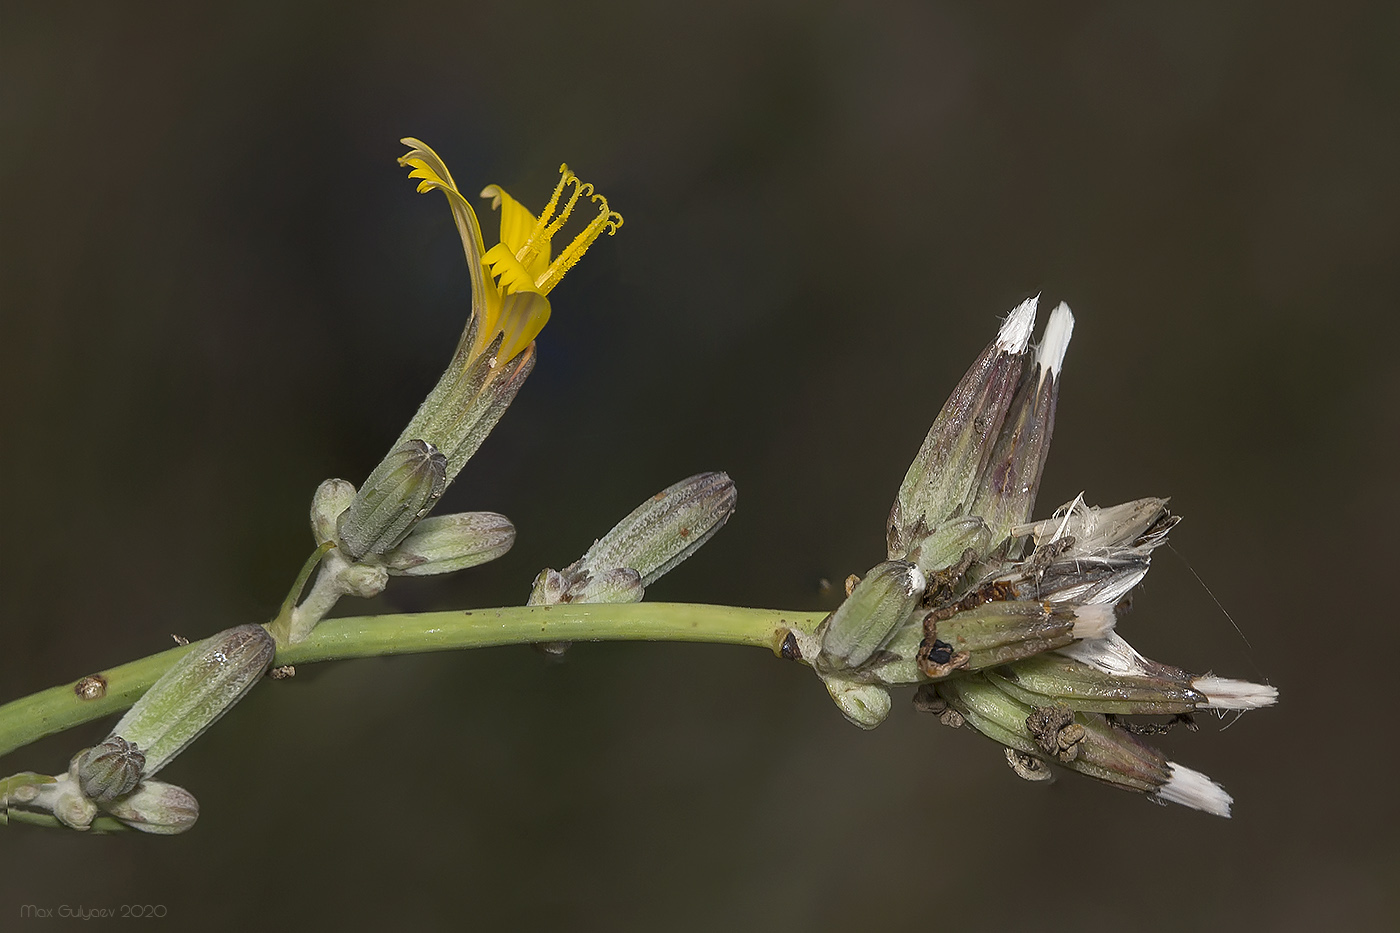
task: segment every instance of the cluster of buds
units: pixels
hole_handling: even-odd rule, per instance
[[[560,571],[545,567],[536,578],[527,605],[544,606],[572,603],[629,603],[641,601],[646,588],[698,550],[729,520],[737,502],[737,489],[728,475],[719,471],[694,475],[669,487],[646,500],[592,545],[581,558]],[[569,646],[568,642],[543,642],[538,647],[549,655],[560,656]]]
[[[247,694],[271,665],[276,645],[268,631],[258,624],[231,628],[191,647],[128,711],[104,741],[73,756],[66,774],[53,777],[31,774],[13,776],[2,790],[6,804],[47,811],[68,827],[87,831],[102,813],[133,829],[156,834],[176,834],[192,828],[198,816],[198,804],[192,794],[177,786],[152,778]]]
[[[422,193],[438,190],[446,197],[461,239],[472,288],[471,313],[448,368],[383,459],[359,488],[342,479],[325,480],[312,499],[311,525],[323,557],[314,586],[298,606],[299,589],[272,629],[277,638],[292,644],[304,640],[342,596],[372,597],[383,591],[391,576],[447,573],[493,560],[507,552],[514,543],[515,529],[506,517],[488,512],[426,517],[502,416],[535,366],[535,338],[551,316],[549,292],[601,234],[617,232],[623,221],[602,196],[563,165],[558,185],[538,217],[495,184],[480,192],[501,217],[500,242],[487,250],[477,214],[438,155],[421,140],[404,138],[410,151],[399,159]],[[553,250],[552,241],[580,203],[596,205],[595,213],[562,251]]]
[[[1144,498],[1110,508],[1088,507],[1080,496],[1044,521],[1030,520],[1053,429],[1060,375],[1075,320],[1063,302],[1052,312],[1038,347],[1030,348],[1038,298],[1015,308],[945,403],[900,488],[887,524],[888,559],[848,585],[847,598],[798,649],[809,660],[848,720],[868,729],[878,725],[890,711],[889,686],[917,683],[916,707],[937,714],[945,724],[970,726],[1004,745],[1014,771],[1031,780],[1048,779],[1051,762],[1118,786],[1228,817],[1231,799],[1220,786],[1141,741],[1136,734],[1165,727],[1120,720],[1122,716],[1167,715],[1186,722],[1195,710],[1247,710],[1273,704],[1278,694],[1273,687],[1185,671],[1145,659],[1114,631],[1130,592],[1146,575],[1152,554],[1178,521],[1161,498]]]

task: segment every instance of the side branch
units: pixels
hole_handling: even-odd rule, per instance
[[[694,604],[645,602],[628,604],[570,604],[352,617],[324,620],[304,642],[278,650],[274,665],[303,664],[332,660],[542,642],[627,640],[703,642],[764,647],[778,654],[788,630],[813,631],[825,614]],[[31,742],[130,707],[190,646],[182,646],[162,652],[0,705],[0,756]]]

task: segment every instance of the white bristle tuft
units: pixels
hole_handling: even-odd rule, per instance
[[[1240,680],[1217,677],[1212,674],[1193,678],[1191,684],[1194,689],[1206,695],[1208,701],[1204,708],[1227,710],[1250,710],[1274,705],[1277,701],[1278,691],[1276,687]]]
[[[1159,798],[1226,818],[1230,818],[1233,799],[1222,787],[1203,774],[1169,760],[1168,764],[1170,779],[1156,792]]]
[[[1013,354],[1019,354],[1024,352],[1030,340],[1034,325],[1040,296],[1038,295],[1021,302],[1007,317],[998,333],[996,344],[998,348]]]
[[[1050,315],[1043,335],[1036,352],[1036,360],[1042,371],[1042,375],[1047,372],[1058,378],[1066,351],[1071,338],[1074,326],[1074,318],[1066,302],[1061,302]]]
[[[1113,606],[1108,604],[1092,604],[1075,607],[1075,620],[1072,632],[1073,637],[1077,639],[1102,639],[1112,632],[1116,621]]]

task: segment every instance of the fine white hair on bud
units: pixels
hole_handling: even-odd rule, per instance
[[[1276,687],[1240,680],[1207,675],[1194,678],[1190,683],[1193,688],[1207,697],[1204,708],[1224,710],[1250,710],[1274,705],[1277,701],[1278,691]]]
[[[1022,301],[1007,317],[998,333],[996,344],[998,348],[1013,354],[1021,354],[1028,345],[1035,321],[1040,295]]]
[[[1103,639],[1111,633],[1116,622],[1113,605],[1097,603],[1075,607],[1074,611],[1075,619],[1071,635],[1076,639]]]
[[[1156,791],[1158,798],[1226,818],[1230,818],[1233,799],[1221,786],[1202,773],[1168,760],[1169,780]]]
[[[1052,312],[1049,318],[1041,341],[1036,350],[1036,361],[1041,370],[1041,379],[1048,373],[1058,378],[1066,351],[1071,338],[1074,326],[1074,317],[1068,305],[1062,301]]]

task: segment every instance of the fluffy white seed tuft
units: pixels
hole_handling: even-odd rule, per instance
[[[1170,761],[1168,765],[1170,776],[1167,782],[1156,792],[1159,798],[1229,819],[1233,799],[1222,787],[1200,772]]]
[[[1036,353],[1036,360],[1042,371],[1042,379],[1047,372],[1058,378],[1066,351],[1071,338],[1074,326],[1074,318],[1067,304],[1062,301],[1051,314]]]
[[[1274,705],[1277,701],[1278,691],[1276,687],[1239,680],[1205,675],[1192,679],[1192,687],[1207,696],[1205,708],[1225,710],[1250,710]]]
[[[1013,354],[1020,354],[1025,350],[1029,342],[1037,313],[1039,294],[1024,301],[1009,314],[998,333],[996,344],[998,348]]]

